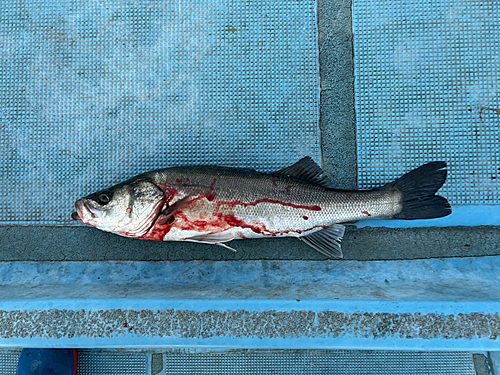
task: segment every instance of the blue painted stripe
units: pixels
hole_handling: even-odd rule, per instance
[[[170,309],[177,310],[186,310],[198,312],[211,311],[234,311],[243,310],[251,312],[276,311],[290,312],[295,311],[327,312],[331,311],[345,313],[371,313],[410,314],[414,313],[427,314],[441,314],[445,315],[460,314],[496,314],[500,312],[500,301],[412,301],[394,300],[390,301],[370,300],[320,300],[316,299],[292,300],[271,299],[267,300],[242,300],[226,299],[214,300],[206,299],[202,301],[195,299],[135,299],[80,299],[20,300],[0,301],[0,310],[7,311],[19,311],[78,310],[93,311],[116,310],[166,310]]]
[[[55,340],[40,338],[16,338],[5,340],[0,338],[0,348],[23,348],[28,347],[51,348],[127,348],[144,349],[165,348],[219,350],[244,349],[312,349],[379,350],[451,351],[500,351],[500,344],[496,341],[486,339],[466,340],[457,340],[435,339],[430,340],[416,339],[403,339],[391,338],[375,340],[349,337],[337,338],[282,338],[270,339],[248,338],[230,338],[224,337],[205,339],[151,338],[139,337],[131,335],[124,337],[93,339],[78,338],[74,339],[62,338]]]

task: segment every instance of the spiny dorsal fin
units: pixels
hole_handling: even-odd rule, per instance
[[[289,176],[312,182],[318,185],[326,187],[330,187],[330,182],[327,178],[323,176],[323,172],[321,168],[315,163],[311,157],[307,156],[290,166],[280,170],[273,173],[275,175],[280,175]]]
[[[298,238],[305,242],[319,252],[331,258],[342,258],[343,256],[340,243],[345,231],[345,227],[340,224],[335,224],[327,229],[323,229]]]

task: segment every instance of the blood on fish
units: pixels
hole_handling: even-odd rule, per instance
[[[254,202],[246,203],[241,201],[223,202],[219,202],[224,205],[233,206],[231,207],[238,206],[248,207],[251,206],[255,206],[260,203],[264,203],[281,204],[279,205],[300,209],[304,209],[314,211],[321,211],[321,207],[317,206],[312,206],[298,205],[294,204],[271,199],[262,199]]]
[[[303,217],[304,220],[308,220],[309,219],[308,216],[303,216]]]
[[[214,195],[213,190],[217,181],[217,179],[214,179],[209,189],[209,191],[207,195],[206,194],[206,199],[209,201],[213,201],[215,198],[215,193]]]
[[[183,180],[181,179],[176,179],[176,183],[180,185],[184,184],[183,183]]]
[[[165,236],[170,230],[172,226],[173,225],[163,225],[155,224],[146,234],[139,238],[142,239],[156,241],[163,241]]]
[[[168,207],[167,198],[164,198],[164,201],[162,205],[158,207],[158,210],[154,219],[154,223],[152,227],[148,231],[148,232],[139,239],[145,239],[155,241],[163,241],[165,236],[170,230],[174,221],[170,221],[167,223],[159,223],[158,218],[163,210]],[[173,220],[176,218],[172,216]]]
[[[193,221],[193,225],[200,227],[202,227],[206,225],[207,225],[207,221]]]
[[[132,210],[131,206],[130,208],[129,206],[126,210],[127,213],[130,214],[131,214]]]
[[[292,186],[287,186],[285,189],[287,194],[291,194],[290,193],[292,189]]]
[[[346,194],[347,198],[351,198],[353,196],[353,192],[349,192]]]
[[[167,185],[159,184],[157,185],[162,189],[166,196],[166,202],[169,203],[171,202],[174,197],[175,197],[179,194],[178,190],[175,189]]]
[[[272,181],[273,185],[273,186],[277,187],[277,184],[275,180]]]
[[[367,211],[362,211],[362,214],[366,215],[370,217],[372,215]]]
[[[242,220],[238,219],[233,215],[224,215],[223,218],[225,222],[234,227],[238,227],[251,229],[254,233],[262,234],[263,230],[260,228],[256,226],[247,224],[247,223]]]

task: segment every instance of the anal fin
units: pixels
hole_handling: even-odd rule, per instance
[[[298,238],[313,248],[324,255],[333,258],[342,258],[343,255],[340,243],[345,231],[345,227],[340,224],[334,224],[328,228],[317,231]]]

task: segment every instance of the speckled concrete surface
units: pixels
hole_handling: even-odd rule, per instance
[[[319,0],[318,5],[320,75],[321,79],[320,126],[322,137],[323,167],[327,174],[332,177],[335,187],[343,189],[353,189],[357,187],[356,127],[355,123],[353,38],[351,22],[351,7],[353,3],[349,0],[345,1]]]
[[[461,314],[455,315],[425,314],[358,313],[298,311],[285,312],[272,310],[263,312],[242,310],[230,311],[208,311],[202,312],[187,310],[110,310],[100,311],[51,309],[53,310],[9,311],[0,310],[0,337],[2,341],[14,338],[43,338],[47,339],[76,338],[97,339],[133,336],[152,338],[199,339],[220,337],[233,339],[238,338],[274,339],[279,338],[339,338],[346,337],[368,339],[381,339],[396,338],[433,340],[431,339],[468,340],[481,338],[496,341],[500,334],[500,316],[496,314]],[[73,323],[69,326],[64,326],[68,321]]]

